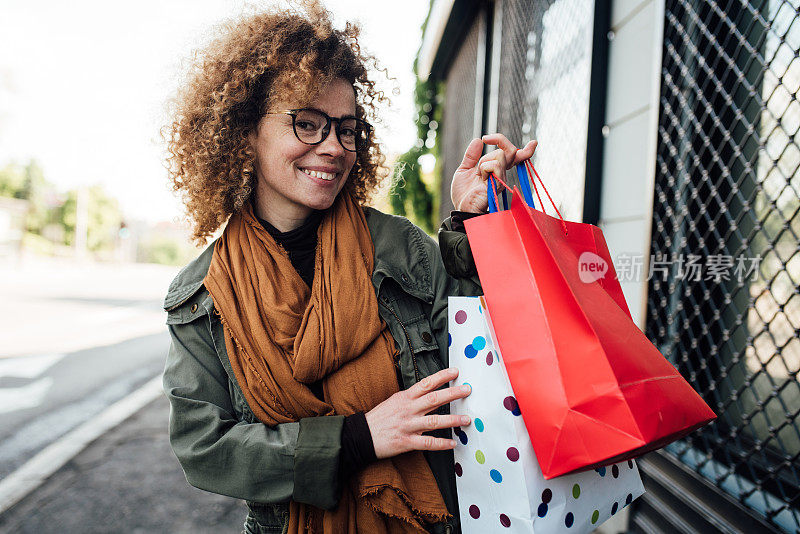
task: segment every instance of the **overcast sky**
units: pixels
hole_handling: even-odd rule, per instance
[[[144,0],[137,2],[26,0],[0,0],[0,168],[12,161],[23,163],[34,157],[43,167],[47,178],[63,190],[83,184],[102,183],[111,194],[119,199],[126,217],[154,221],[175,219],[181,208],[168,189],[163,163],[164,148],[157,131],[166,122],[165,103],[181,80],[182,64],[193,50],[207,41],[215,24],[241,13],[245,2],[238,0]],[[382,62],[396,79],[399,94],[392,97],[392,108],[383,112],[385,127],[377,132],[389,152],[404,152],[414,141],[412,63],[420,42],[420,26],[428,10],[429,0],[406,0],[399,2],[356,0],[326,0],[340,27],[346,19],[362,22],[362,45]],[[266,1],[254,4],[268,5],[274,2]],[[394,87],[387,83],[389,95]]]

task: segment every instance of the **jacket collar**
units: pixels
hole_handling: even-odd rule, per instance
[[[387,277],[393,279],[407,293],[429,304],[433,302],[433,294],[431,274],[432,270],[430,253],[426,251],[425,240],[427,236],[406,218],[383,213],[370,207],[365,207],[364,211],[374,246],[374,268],[372,279],[374,287],[379,290],[382,283]],[[164,309],[168,311],[179,306],[192,296],[202,287],[212,259],[216,239],[195,259],[184,267],[171,283],[163,305]]]
[[[429,238],[406,218],[383,213],[370,207],[364,207],[368,227],[374,244],[374,261],[373,284],[378,291],[384,279],[389,277],[399,284],[405,292],[429,304],[433,302],[432,269],[430,253],[426,248],[425,240]]]

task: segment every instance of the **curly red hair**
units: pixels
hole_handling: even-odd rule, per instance
[[[170,181],[175,191],[181,195],[192,223],[193,239],[201,245],[249,200],[255,188],[255,154],[247,138],[273,100],[297,101],[300,106],[310,104],[333,79],[343,78],[353,85],[356,96],[356,115],[363,120],[376,122],[376,105],[385,99],[369,75],[367,63],[377,64],[373,58],[363,53],[358,43],[359,28],[348,22],[343,30],[334,29],[329,13],[316,2],[306,2],[305,12],[276,10],[255,14],[223,27],[224,35],[194,56],[188,81],[174,101],[174,117],[166,132]],[[386,173],[383,154],[374,138],[357,152],[357,159],[345,186],[361,204],[365,203]]]

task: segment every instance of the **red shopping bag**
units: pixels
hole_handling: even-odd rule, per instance
[[[497,341],[538,461],[546,478],[607,465],[638,456],[680,438],[716,418],[714,413],[632,321],[601,230],[593,225],[563,221],[531,208],[522,201],[515,187],[510,209],[464,221]],[[587,265],[594,264],[596,270],[587,277]]]

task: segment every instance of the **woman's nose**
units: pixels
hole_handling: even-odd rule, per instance
[[[343,155],[345,151],[344,147],[340,143],[334,127],[331,127],[328,134],[318,146],[320,150],[323,154],[334,156],[339,156]]]

